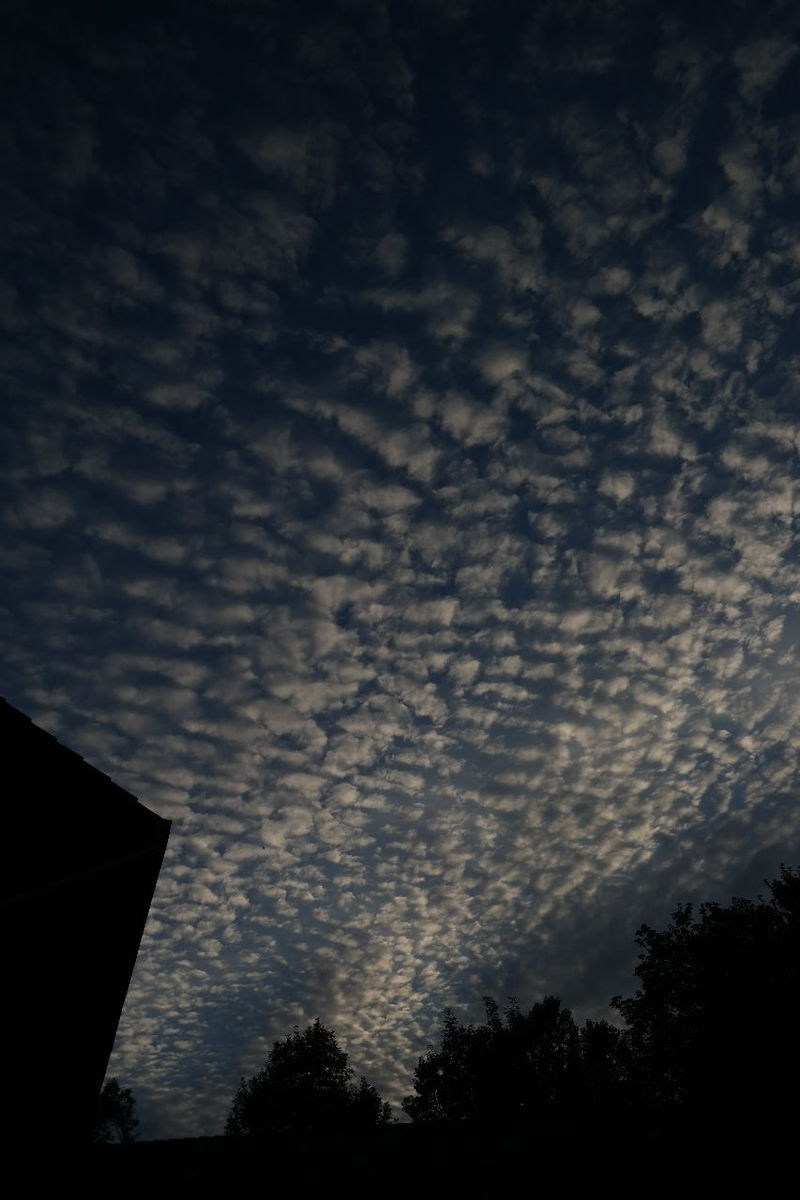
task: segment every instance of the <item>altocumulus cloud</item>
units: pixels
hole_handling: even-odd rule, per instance
[[[4,689],[10,699],[175,824],[111,1066],[137,1093],[149,1135],[218,1132],[239,1076],[257,1070],[272,1040],[318,1015],[336,1028],[354,1063],[396,1101],[448,1002],[469,1014],[485,990],[531,1003],[547,990],[592,1016],[629,983],[634,925],[666,917],[674,901],[757,890],[763,875],[796,856],[797,634],[798,277],[797,24],[790,5],[713,4],[490,5],[436,4],[215,5],[166,8],[149,24],[113,16],[83,26],[60,8],[15,11],[3,74],[15,118],[4,127],[10,264],[0,296],[5,331]]]

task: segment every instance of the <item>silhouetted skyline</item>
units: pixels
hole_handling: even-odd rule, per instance
[[[676,903],[756,895],[781,861],[797,863],[797,451],[798,20],[790,3],[487,3],[477,0],[157,5],[10,4],[3,58],[6,267],[0,292],[4,330],[3,687],[7,699],[174,825],[109,1070],[136,1094],[142,1137],[220,1133],[238,1079],[258,1071],[273,1041],[318,1018],[394,1107],[448,1006],[479,1020],[481,995],[516,996],[524,1009],[554,993],[582,1019],[607,1015],[610,996],[631,991],[638,922],[663,925]]]

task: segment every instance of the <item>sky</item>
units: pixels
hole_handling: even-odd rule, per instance
[[[479,0],[50,4],[10,3],[2,58],[3,276],[1,691],[11,702],[174,825],[109,1069],[136,1094],[142,1137],[220,1133],[240,1077],[258,1071],[273,1041],[319,1017],[389,1101],[409,1093],[415,1061],[437,1037],[444,1005],[479,1020],[483,993],[531,1004],[554,992],[580,1017],[607,1015],[611,995],[632,993],[636,926],[666,923],[676,903],[758,894],[783,863],[800,862],[797,744],[800,721],[798,535],[800,212],[800,16],[792,3],[484,3]]]

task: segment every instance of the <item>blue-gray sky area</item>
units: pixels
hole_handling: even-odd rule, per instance
[[[447,1005],[475,1018],[484,992],[530,1004],[554,991],[582,1017],[605,1013],[612,993],[632,991],[637,924],[666,922],[676,902],[758,894],[782,862],[798,862],[798,564],[800,97],[798,20],[793,3],[418,2],[12,4],[3,52],[3,322],[2,690],[10,701],[174,824],[110,1070],[134,1090],[147,1137],[219,1132],[240,1076],[258,1070],[272,1041],[318,1017],[334,1028],[353,1065],[397,1104]]]

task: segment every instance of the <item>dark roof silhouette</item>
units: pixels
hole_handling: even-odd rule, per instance
[[[14,1111],[3,1132],[16,1153],[80,1144],[88,1136],[169,835],[170,824],[5,701],[0,698],[0,745],[5,797],[0,898],[4,915],[6,984],[0,991],[0,1008],[6,1093]]]

